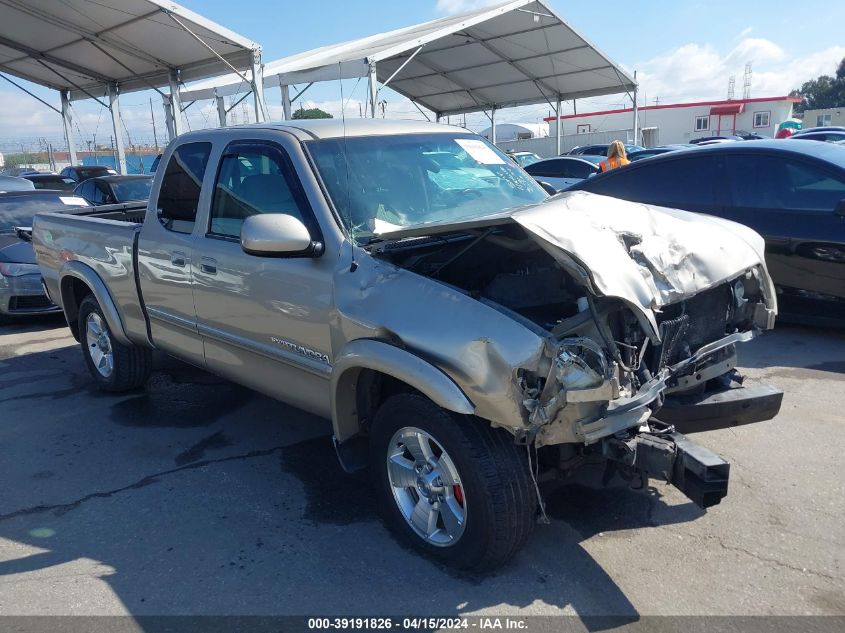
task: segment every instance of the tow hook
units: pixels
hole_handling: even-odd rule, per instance
[[[707,508],[718,504],[727,494],[730,464],[708,449],[692,441],[685,436],[672,430],[671,432],[640,432],[628,438],[611,437],[603,439],[602,452],[604,457],[623,466],[641,476],[659,478],[675,486],[700,508]]]

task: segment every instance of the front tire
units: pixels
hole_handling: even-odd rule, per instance
[[[387,399],[379,408],[374,418],[370,446],[370,466],[387,525],[400,539],[442,563],[462,570],[491,571],[508,561],[528,540],[536,521],[537,499],[530,477],[525,450],[515,444],[511,435],[477,418],[452,414],[419,394],[398,394]]]
[[[93,296],[89,295],[81,302],[79,310],[79,325],[80,341],[87,368],[101,391],[118,393],[132,390],[142,386],[148,378],[151,370],[151,351],[147,348],[135,345],[126,346],[116,340],[109,329],[99,304]]]

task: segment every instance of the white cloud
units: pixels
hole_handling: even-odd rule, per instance
[[[748,26],[739,33],[738,39],[741,39],[746,37],[751,34],[753,30],[753,26]]]
[[[722,54],[711,46],[691,43],[669,51],[637,65],[641,95],[646,95],[650,101],[656,97],[665,103],[701,100],[726,97],[729,76],[736,76],[736,97],[742,96],[742,78],[746,63],[753,62],[751,96],[783,96],[806,81],[823,73],[831,73],[845,54],[845,46],[834,46],[803,57],[793,57],[772,41],[760,38],[744,38],[728,53]]]

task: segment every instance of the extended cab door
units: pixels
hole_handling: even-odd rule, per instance
[[[138,260],[141,293],[150,323],[152,339],[156,346],[196,365],[204,365],[203,345],[198,333],[192,288],[191,264],[193,253],[193,234],[198,210],[202,204],[208,204],[202,185],[212,147],[209,142],[188,142],[176,147],[170,155],[160,181],[157,199],[155,189],[139,239]]]
[[[264,257],[246,254],[240,246],[240,232],[245,218],[255,214],[288,214],[302,221],[315,241],[323,241],[322,234],[291,157],[300,148],[283,133],[256,131],[254,140],[234,140],[225,147],[216,170],[208,221],[203,234],[197,236],[192,264],[198,328],[204,342],[207,365],[213,371],[279,399],[326,417],[330,417],[330,321],[334,257]]]

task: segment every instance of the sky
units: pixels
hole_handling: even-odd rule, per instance
[[[822,73],[832,74],[845,53],[845,43],[839,27],[845,20],[845,2],[777,0],[763,2],[663,0],[576,2],[545,0],[567,22],[629,72],[638,71],[640,105],[726,98],[729,75],[736,75],[736,95],[742,94],[742,75],[747,62],[753,63],[751,97],[781,96]],[[263,45],[264,62],[311,49],[497,3],[483,0],[310,0],[248,0],[232,12],[232,0],[181,0],[181,4]],[[24,145],[31,152],[42,138],[58,147],[64,146],[60,116],[5,82],[0,82],[0,150],[5,151]],[[151,96],[159,142],[166,137],[160,96],[147,90],[121,96],[121,115],[134,143],[152,143],[153,129],[150,105]],[[342,102],[339,81],[316,84],[303,96],[303,107],[320,107],[338,117],[342,103],[347,103],[346,116],[356,116],[365,97],[366,81],[344,80]],[[74,102],[80,138],[106,140],[112,132],[109,112],[92,101]],[[550,114],[548,104],[500,111],[497,122],[538,122]],[[387,117],[423,118],[415,107],[397,93],[386,90]],[[188,110],[188,126],[193,129],[217,125],[215,105],[207,101]],[[630,106],[630,100],[623,94],[578,101],[578,112]],[[279,89],[268,89],[266,96],[271,118],[282,118]],[[57,92],[22,82],[37,95],[59,107]],[[488,123],[483,114],[467,114],[467,127],[481,131]],[[237,117],[253,116],[238,108]],[[565,105],[564,113],[571,113],[571,103]]]

